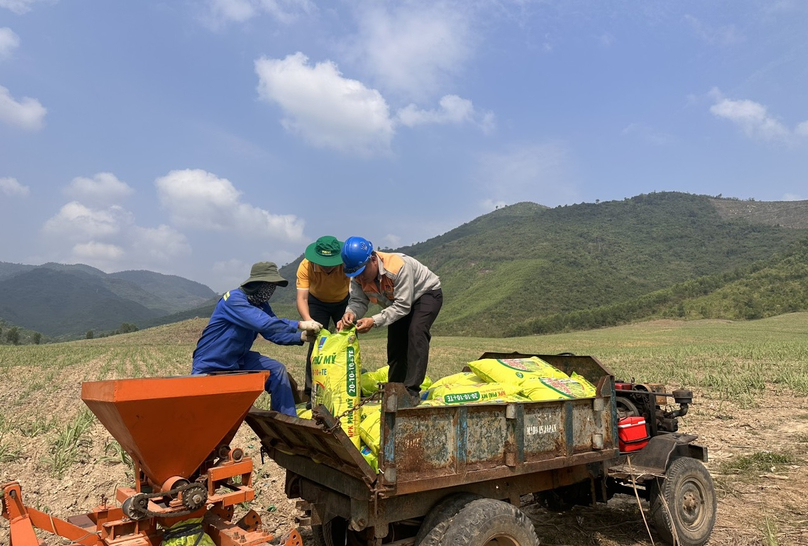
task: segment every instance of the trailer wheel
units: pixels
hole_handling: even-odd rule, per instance
[[[651,495],[651,519],[660,537],[670,544],[677,544],[681,546],[701,546],[707,542],[715,524],[717,503],[713,481],[709,473],[700,461],[686,456],[673,461],[667,470],[665,479],[652,481],[650,489]]]
[[[532,522],[519,508],[505,502],[486,498],[473,501],[468,504],[452,519],[447,528],[442,544],[449,546],[539,546],[539,540],[536,535]]]
[[[430,511],[426,516],[423,521],[416,537],[415,546],[442,546],[445,532],[451,520],[459,512],[469,503],[482,497],[478,495],[467,493],[458,493],[446,497],[440,500]]]

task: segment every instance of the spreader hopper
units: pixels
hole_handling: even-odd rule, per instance
[[[263,390],[268,373],[261,372],[220,375],[201,375],[180,377],[129,379],[89,382],[82,384],[82,399],[105,427],[139,466],[147,478],[159,488],[171,478],[189,478],[218,446],[231,440],[252,404]]]

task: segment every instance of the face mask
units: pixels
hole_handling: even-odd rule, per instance
[[[276,285],[272,283],[263,283],[254,293],[247,295],[247,298],[250,303],[254,305],[259,306],[269,301],[275,291]]]

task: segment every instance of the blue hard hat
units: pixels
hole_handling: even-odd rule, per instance
[[[373,244],[365,238],[353,236],[346,239],[341,251],[341,255],[344,266],[344,271],[347,277],[354,277],[362,273],[373,252]]]

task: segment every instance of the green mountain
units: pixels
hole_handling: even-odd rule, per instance
[[[89,274],[68,273],[43,267],[0,281],[0,291],[4,296],[0,304],[0,316],[9,322],[52,336],[84,333],[88,330],[112,330],[124,322],[135,322],[154,317],[159,314],[138,303],[125,299],[106,288]]]
[[[502,336],[586,329],[662,317],[749,319],[808,309],[808,202],[758,202],[665,192],[640,195],[626,200],[550,208],[532,203],[520,203],[496,210],[430,240],[394,250],[420,259],[440,276],[444,292],[444,306],[434,328],[434,334]],[[15,325],[49,335],[82,335],[87,330],[110,331],[127,322],[142,328],[210,315],[218,297],[205,286],[181,278],[144,271],[128,271],[109,275],[88,266],[51,264],[37,267],[0,263],[0,287],[6,300],[0,303],[0,318],[8,325]],[[296,318],[294,280],[301,257],[279,270],[291,286],[276,292],[271,305],[280,317]]]
[[[643,195],[619,201],[548,208],[532,203],[521,203],[495,210],[441,236],[396,250],[418,258],[440,276],[444,292],[444,306],[434,328],[434,333],[458,335],[505,335],[537,333],[568,328],[590,328],[628,320],[638,320],[660,311],[656,307],[638,306],[649,312],[645,315],[625,312],[659,291],[703,277],[713,277],[730,282],[750,264],[769,261],[808,234],[808,202],[762,203],[669,192]],[[294,269],[290,265],[280,270],[288,279],[294,279]],[[610,316],[591,316],[595,309],[612,309]]]
[[[114,330],[124,323],[143,324],[159,317],[182,312],[201,305],[216,297],[215,293],[204,285],[178,277],[146,271],[131,271],[109,274],[83,264],[71,265],[48,263],[40,266],[0,263],[0,289],[5,296],[0,303],[0,318],[13,325],[40,332],[51,337],[65,336],[70,337],[82,336],[89,330],[101,332]]]

